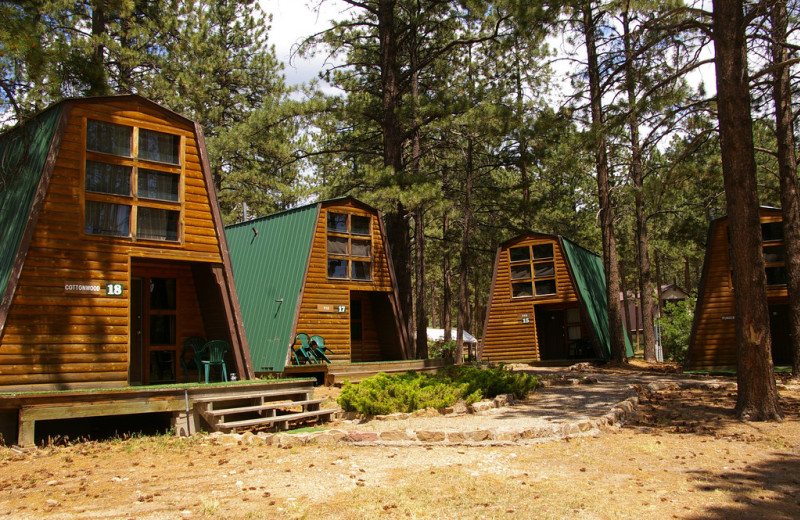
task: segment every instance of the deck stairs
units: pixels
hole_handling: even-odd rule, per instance
[[[307,425],[333,420],[341,410],[337,408],[320,408],[325,399],[313,399],[313,387],[310,383],[308,386],[202,398],[195,398],[194,409],[205,421],[211,431],[232,432],[256,428],[264,428],[282,431]]]

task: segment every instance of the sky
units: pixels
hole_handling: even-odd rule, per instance
[[[347,17],[347,5],[339,0],[259,0],[264,13],[272,14],[273,19],[268,38],[269,43],[275,46],[276,55],[284,64],[284,74],[289,85],[297,85],[314,79],[323,66],[325,57],[320,55],[312,59],[302,59],[296,56],[291,58],[292,48],[307,37],[330,27],[330,20]],[[319,7],[318,13],[315,8]]]

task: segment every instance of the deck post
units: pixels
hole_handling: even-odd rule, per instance
[[[171,423],[176,435],[182,437],[188,437],[196,434],[199,430],[199,414],[192,410],[190,411],[176,411],[172,413]]]
[[[20,408],[19,412],[17,444],[22,447],[31,446],[35,444],[35,419],[30,419],[26,418],[26,408]]]

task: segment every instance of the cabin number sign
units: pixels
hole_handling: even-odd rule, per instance
[[[93,295],[114,296],[123,296],[123,283],[89,282],[65,282],[64,287],[64,292],[67,294]]]
[[[343,313],[347,312],[347,305],[336,305],[324,304],[320,304],[316,307],[318,312],[329,313]]]

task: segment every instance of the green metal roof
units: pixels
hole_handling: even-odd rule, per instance
[[[54,106],[23,124],[0,135],[0,299],[5,295],[14,265],[33,206],[34,197],[41,178],[51,143],[61,117],[62,104]]]
[[[293,341],[292,334],[297,315],[298,304],[309,259],[320,203],[309,205],[226,227],[226,235],[234,276],[235,283],[254,372],[283,372],[289,347]]]
[[[601,256],[584,249],[568,239],[561,237],[564,251],[578,291],[600,346],[603,358],[608,361],[611,357],[607,299],[606,292],[606,282]],[[628,357],[633,357],[633,350],[628,335],[624,333],[626,353]]]

